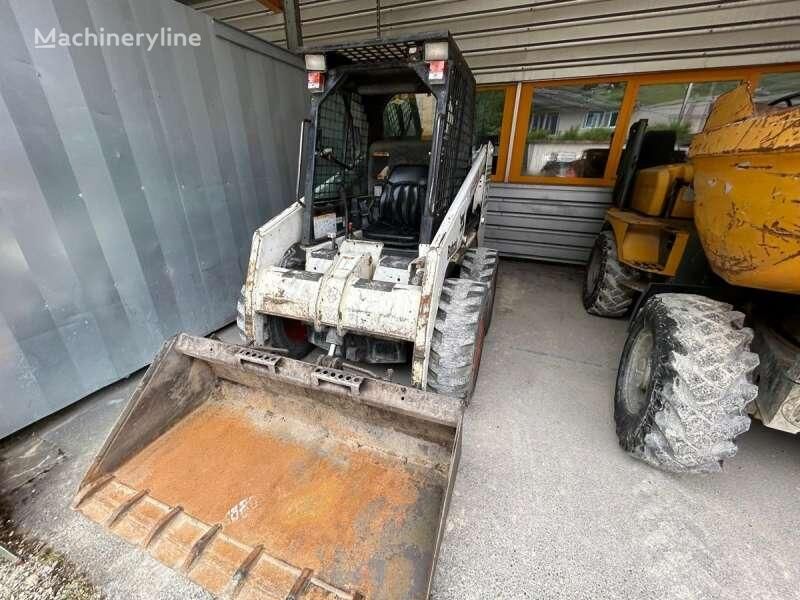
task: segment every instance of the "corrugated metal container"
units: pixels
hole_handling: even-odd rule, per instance
[[[610,205],[611,191],[605,188],[564,186],[503,184],[493,183],[490,189],[485,238],[486,245],[495,248],[504,256],[556,262],[586,264],[595,238],[603,223],[605,211]]]
[[[306,108],[302,63],[297,57],[173,2],[158,0],[0,0],[0,209],[0,385],[3,391],[0,412],[0,438],[148,364],[164,339],[181,330],[203,335],[234,320],[237,295],[245,272],[252,231],[292,201],[299,122]],[[35,30],[63,32],[158,32],[163,28],[202,35],[198,47],[88,47],[36,46]]]
[[[480,83],[572,77],[711,67],[800,61],[800,11],[796,0],[639,0],[535,0],[527,2],[516,0],[382,0],[380,18],[382,35],[451,29]],[[304,42],[309,45],[377,36],[376,0],[300,0]],[[275,43],[285,44],[282,14],[271,14],[258,0],[186,0],[190,4],[216,18]]]

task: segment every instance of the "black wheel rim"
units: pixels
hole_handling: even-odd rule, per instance
[[[601,254],[599,250],[599,243],[596,244],[591,253],[589,264],[587,268],[587,290],[591,291],[596,288],[601,276],[602,266]]]

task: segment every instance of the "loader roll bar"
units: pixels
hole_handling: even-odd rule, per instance
[[[319,88],[313,90],[304,142],[306,165],[305,193],[306,207],[303,218],[302,245],[308,246],[325,238],[314,233],[315,212],[336,210],[337,232],[347,232],[346,214],[352,198],[368,196],[366,169],[370,144],[383,138],[383,108],[395,93],[426,93],[435,97],[436,102],[424,202],[419,233],[419,244],[430,244],[471,165],[475,94],[475,81],[459,49],[448,32],[430,32],[416,35],[318,47],[305,47],[302,51],[314,59],[308,61],[322,77],[318,78]],[[323,65],[327,70],[323,73],[317,70]]]

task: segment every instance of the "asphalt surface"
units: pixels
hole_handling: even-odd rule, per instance
[[[625,335],[625,322],[587,316],[580,305],[581,270],[569,267],[503,261],[491,332],[487,336],[478,388],[465,417],[462,457],[434,586],[436,600],[550,598],[660,598],[679,599],[800,598],[800,544],[796,530],[800,506],[800,446],[795,438],[755,424],[741,440],[739,455],[727,463],[722,474],[710,476],[679,476],[662,473],[625,455],[616,445],[611,404],[616,365]],[[56,455],[63,454],[35,481],[2,498],[14,528],[59,550],[110,599],[166,599],[209,598],[208,594],[141,551],[110,535],[68,507],[77,485],[142,373],[101,391],[4,443],[3,454],[41,440]],[[235,329],[223,332],[223,339],[235,340]]]

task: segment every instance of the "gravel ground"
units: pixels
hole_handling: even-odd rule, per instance
[[[739,456],[727,463],[723,473],[712,476],[680,476],[663,473],[625,455],[616,444],[611,409],[616,364],[625,336],[625,322],[586,316],[580,304],[581,271],[575,268],[503,261],[491,332],[487,338],[477,391],[465,417],[462,456],[434,587],[435,600],[514,600],[526,598],[800,599],[800,541],[795,530],[800,508],[800,447],[794,437],[755,424],[741,440]],[[7,443],[30,443],[24,436],[39,436],[64,455],[47,473],[7,496],[13,530],[24,532],[32,541],[45,540],[61,562],[68,581],[88,582],[110,600],[199,600],[211,597],[200,588],[68,508],[77,485],[139,378],[134,376],[100,392],[25,432]],[[0,564],[0,599],[21,597],[9,588],[9,581],[26,581],[30,575]],[[30,564],[37,574],[50,568],[49,557]],[[226,329],[221,338],[235,341],[235,329]]]
[[[0,544],[18,558],[15,563],[8,559],[0,559],[0,600],[99,600],[103,597],[83,573],[61,553],[54,550],[44,543],[21,536],[13,530],[4,527],[12,523],[4,519],[0,529]]]

